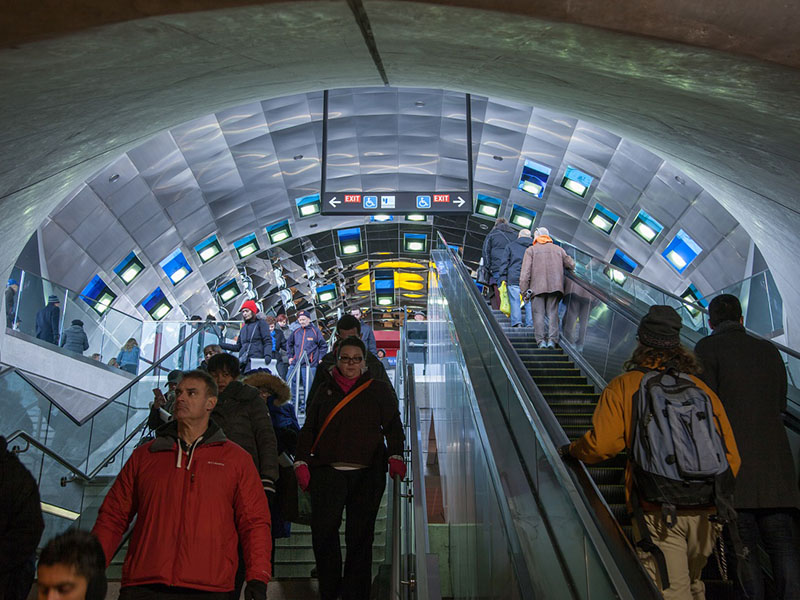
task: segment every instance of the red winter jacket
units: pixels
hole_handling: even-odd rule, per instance
[[[270,581],[270,509],[252,458],[244,449],[226,439],[223,432],[212,421],[204,435],[187,451],[180,449],[177,440],[177,424],[173,421],[159,430],[157,439],[136,449],[122,469],[102,505],[93,532],[102,544],[108,565],[133,517],[137,516],[122,573],[122,587],[137,585],[160,584],[218,592],[233,591],[237,560],[237,542],[241,541],[247,566],[246,580]]]

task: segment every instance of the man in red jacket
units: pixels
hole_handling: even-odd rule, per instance
[[[136,449],[122,469],[102,505],[93,532],[103,545],[107,565],[116,551],[124,533],[135,516],[136,520],[123,567],[120,600],[227,600],[233,588],[237,562],[237,542],[242,544],[246,570],[245,600],[266,600],[266,585],[270,578],[270,518],[266,496],[253,460],[245,450],[226,439],[223,432],[209,417],[217,402],[217,385],[205,371],[186,372],[177,388],[172,421],[160,428],[156,439]]]

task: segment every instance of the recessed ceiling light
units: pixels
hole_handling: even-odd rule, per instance
[[[494,155],[493,158],[494,160],[499,161],[503,161],[503,157],[498,155]]]
[[[109,182],[116,182],[120,177],[120,175],[118,174],[114,174],[109,177]]]
[[[417,100],[419,101],[415,101],[415,106],[420,107],[426,106],[424,101]]]
[[[311,228],[316,228],[318,225],[318,223],[313,223],[308,226]]]
[[[303,156],[302,154],[298,154],[293,157],[294,160],[299,160],[303,158]]]
[[[686,181],[681,177],[677,175],[674,178],[676,182],[677,182],[682,185],[685,185]]]

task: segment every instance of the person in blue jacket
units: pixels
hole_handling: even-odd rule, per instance
[[[300,326],[292,332],[291,336],[288,340],[287,348],[289,359],[289,363],[292,367],[299,362],[304,352],[307,356],[310,369],[308,384],[309,388],[315,377],[317,367],[328,350],[327,344],[322,333],[318,327],[312,323],[309,314],[304,310],[297,312],[297,321]],[[293,389],[293,396],[297,399],[299,411],[303,412],[305,408],[305,394],[298,396],[297,390]],[[300,377],[301,385],[306,386],[305,378],[306,372],[305,366],[300,365]]]
[[[365,345],[367,350],[374,355],[377,355],[377,347],[376,340],[373,329],[362,320],[362,313],[360,308],[357,307],[350,310],[350,314],[360,321],[360,326],[361,338]]]
[[[117,366],[121,369],[135,375],[137,374],[139,365],[140,349],[137,342],[134,338],[130,338],[123,347],[122,347],[117,356]]]
[[[57,345],[59,340],[60,310],[60,305],[59,298],[54,295],[50,295],[46,306],[39,310],[36,315],[35,325],[36,329],[36,337],[44,341]]]
[[[269,327],[266,321],[257,317],[259,310],[258,305],[252,300],[246,300],[241,307],[241,312],[243,323],[235,343],[219,343],[221,349],[238,352],[241,372],[246,373],[253,368],[251,359],[264,359],[265,364],[270,364],[272,357],[272,348],[273,344]]]

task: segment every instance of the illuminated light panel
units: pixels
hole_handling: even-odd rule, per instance
[[[288,238],[289,236],[288,232],[283,231],[279,231],[272,236],[272,239],[273,243],[279,242],[284,240]]]
[[[596,227],[605,233],[610,234],[619,220],[619,216],[606,208],[597,203],[589,217],[589,223]]]
[[[133,265],[124,271],[121,277],[125,283],[129,283],[140,273],[142,269],[137,265]]]
[[[406,220],[409,221],[426,221],[427,218],[426,215],[418,214],[410,214],[406,216]]]
[[[377,301],[378,305],[385,306],[391,305],[392,303],[392,298],[386,297],[379,297]]]
[[[536,196],[540,196],[543,190],[543,186],[530,181],[526,181],[521,184],[521,189],[526,192]]]
[[[223,302],[226,302],[236,296],[236,291],[233,289],[228,289],[221,293],[220,297]]]
[[[513,208],[509,219],[512,224],[525,229],[530,229],[535,219],[537,214],[534,210],[515,204]]]
[[[566,180],[562,186],[566,189],[582,197],[584,196],[588,188],[585,186],[575,181],[571,180]]]
[[[496,217],[499,211],[499,207],[486,204],[480,204],[479,207],[478,212],[487,216]]]
[[[80,513],[68,509],[44,502],[40,502],[41,512],[74,521],[80,517]]]
[[[669,261],[680,270],[686,267],[688,263],[683,259],[683,257],[674,250],[672,250],[665,256]]]
[[[234,242],[234,247],[239,258],[244,258],[252,254],[260,249],[256,237],[255,233],[252,233]]]
[[[658,234],[653,229],[644,223],[640,222],[635,225],[634,229],[644,240],[648,242],[652,242]]]
[[[206,262],[215,256],[219,253],[216,247],[210,246],[202,250],[199,254],[200,258],[205,262]]]
[[[320,194],[314,194],[294,199],[296,204],[300,218],[312,216],[319,213],[321,210]]]
[[[354,254],[359,252],[360,248],[361,247],[357,244],[347,244],[342,247],[342,250],[343,254]]]
[[[190,273],[185,267],[181,267],[173,273],[170,277],[171,281],[176,284],[186,277]]]
[[[592,219],[591,223],[597,227],[605,231],[609,231],[614,224],[608,220],[601,215],[597,215]]]
[[[308,205],[301,206],[299,210],[300,210],[300,215],[305,217],[310,216],[319,212],[321,210],[317,204],[306,204]]]
[[[622,271],[611,267],[606,267],[604,272],[611,280],[620,285],[622,285],[626,281],[627,277]]]
[[[475,213],[477,214],[494,218],[499,214],[502,203],[501,199],[492,197],[482,194],[477,194],[476,198]]]
[[[408,250],[415,251],[423,251],[425,247],[424,243],[420,242],[412,241],[413,242],[409,242],[407,246]]]
[[[541,198],[551,173],[551,168],[533,161],[526,159],[521,174],[518,188],[537,197]]]
[[[241,258],[243,258],[250,255],[256,251],[256,244],[249,244],[238,249],[238,253]]]
[[[533,222],[533,219],[519,215],[514,218],[514,223],[521,227],[529,229]]]
[[[158,321],[162,318],[170,311],[171,307],[166,304],[161,304],[154,312],[154,316]]]
[[[335,294],[332,292],[326,292],[319,295],[319,300],[322,302],[327,302],[335,298]]]
[[[385,222],[394,220],[392,215],[380,214],[377,215],[373,215],[371,218],[372,221],[379,222]]]

